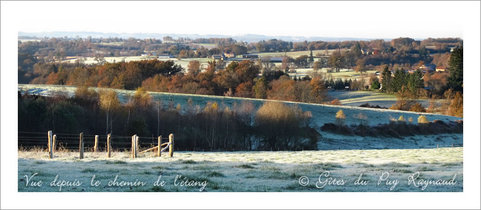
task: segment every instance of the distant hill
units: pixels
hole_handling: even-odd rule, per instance
[[[225,35],[209,34],[205,35],[193,34],[173,34],[151,33],[113,33],[91,32],[67,32],[58,31],[54,32],[19,32],[18,34],[19,38],[26,38],[30,39],[34,38],[55,37],[83,38],[91,37],[96,38],[107,38],[111,37],[128,38],[140,38],[138,39],[152,38],[161,39],[166,36],[169,36],[176,39],[181,37],[186,38],[194,39],[201,38],[232,38],[238,41],[247,42],[256,42],[264,40],[274,39],[278,39],[286,41],[345,41],[368,40],[373,40],[365,38],[345,37],[314,37],[292,36],[271,36],[255,34],[235,35],[236,36]],[[383,39],[386,40],[391,40],[389,39]]]

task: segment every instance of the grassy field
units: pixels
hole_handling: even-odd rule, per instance
[[[124,62],[137,61],[155,59],[156,57],[131,56],[120,56],[118,57],[104,57],[105,61],[111,63],[119,62],[126,61]],[[193,60],[197,60],[205,67],[207,66],[207,62],[213,60],[210,58],[185,58],[181,59],[173,58],[170,58],[166,59],[157,59],[161,61],[166,61],[171,60],[175,62],[176,64],[181,65],[184,69],[188,69],[187,68],[189,61]],[[84,61],[82,61],[86,64],[96,64],[99,62],[95,61],[95,57],[86,57]],[[75,63],[76,59],[72,59],[70,60],[64,62]]]
[[[359,106],[363,104],[368,103],[371,105],[377,105],[388,108],[395,104],[397,100],[396,96],[393,94],[388,94],[376,91],[329,91],[328,94],[330,97],[339,99],[342,105],[351,106]],[[426,108],[430,106],[430,99],[416,99],[417,102],[421,104]],[[445,100],[441,99],[434,100],[438,103],[441,103]]]
[[[292,52],[285,52],[287,53],[281,52],[271,52],[255,53],[252,54],[258,54],[260,58],[261,57],[281,57],[285,55],[289,56],[290,57],[296,58],[303,55],[310,55],[310,51],[294,51]],[[316,56],[318,54],[324,55],[326,54],[326,50],[312,50],[314,56]],[[337,49],[331,49],[329,50],[328,51],[328,55],[332,54],[335,51],[337,51]],[[343,51],[344,49],[340,50]]]
[[[112,159],[105,158],[105,153],[85,153],[85,159],[79,160],[77,152],[58,152],[53,160],[47,159],[47,153],[43,151],[18,151],[18,188],[19,192],[28,191],[136,191],[144,192],[177,191],[242,191],[308,191],[312,192],[341,191],[463,191],[463,148],[445,148],[440,149],[371,150],[304,151],[296,152],[176,152],[173,158],[165,157],[153,157],[152,153],[136,159],[129,159],[129,152],[114,152]],[[454,176],[455,185],[425,185],[423,181],[440,179],[451,180]],[[343,179],[344,184],[337,183],[325,184],[329,178]],[[362,179],[368,182],[364,185],[354,185],[354,183],[362,173]],[[153,186],[161,174],[160,181],[165,181],[164,186]],[[44,183],[41,187],[29,186],[34,181],[40,181]],[[67,185],[68,181],[72,183],[76,180],[82,182],[80,186]],[[416,184],[408,182],[410,176],[416,177]],[[26,174],[31,182],[26,186]],[[100,181],[98,186],[92,185],[95,181]],[[128,185],[121,186],[122,181]],[[51,185],[57,175],[57,180]],[[94,182],[91,178],[95,175]],[[330,173],[328,178],[326,172]]]

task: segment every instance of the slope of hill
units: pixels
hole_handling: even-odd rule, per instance
[[[383,109],[379,109],[345,106],[315,104],[283,101],[284,103],[300,107],[304,111],[309,111],[313,114],[309,125],[316,129],[321,135],[318,145],[318,148],[322,150],[329,149],[363,149],[412,148],[430,148],[459,146],[463,146],[463,134],[418,135],[409,137],[397,138],[375,137],[348,136],[329,133],[323,131],[319,128],[326,123],[333,123],[336,121],[335,116],[337,111],[342,110],[346,116],[345,124],[359,124],[361,120],[356,116],[361,114],[367,117],[366,123],[371,126],[388,123],[392,119],[397,119],[402,115],[406,120],[412,118],[415,124],[420,115],[425,115],[429,121],[437,120],[448,121],[453,121],[461,119],[460,118],[449,116],[433,114]],[[227,106],[231,107],[235,104],[240,104],[244,102],[250,102],[257,108],[261,106],[264,102],[271,100],[217,96],[211,96],[188,94],[170,93],[150,92],[154,101],[163,101],[164,108],[170,103],[175,105],[179,104],[185,108],[190,99],[194,105],[204,106],[208,102],[216,102],[221,106]],[[19,84],[19,91],[48,96],[60,92],[73,96],[75,91],[75,87],[68,86]],[[132,96],[135,91],[115,89],[121,102],[126,102],[131,94]]]

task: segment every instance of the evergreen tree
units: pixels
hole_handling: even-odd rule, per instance
[[[406,83],[407,73],[403,70],[396,70],[394,74],[394,79],[393,77],[391,87],[393,92],[398,92],[407,82]]]
[[[382,73],[382,81],[381,83],[382,91],[386,92],[390,92],[392,91],[392,87],[391,86],[392,81],[391,70],[390,72],[387,66],[385,66]]]
[[[314,62],[313,52],[311,48],[310,52],[309,61],[310,63]]]
[[[416,70],[413,74],[408,75],[407,80],[407,85],[408,89],[414,97],[418,97],[418,90],[419,88],[423,88],[424,84],[422,77],[423,76],[420,70]]]
[[[264,99],[267,98],[267,83],[265,77],[262,77],[256,80],[253,90],[254,89],[255,96],[256,98],[260,98]]]
[[[450,75],[448,79],[448,88],[455,90],[453,91],[458,91],[463,92],[463,47],[457,47],[459,48],[455,48],[451,55],[449,62],[449,69]]]

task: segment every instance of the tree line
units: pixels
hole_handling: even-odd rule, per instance
[[[18,100],[19,132],[43,132],[47,130],[52,130],[56,133],[79,133],[98,134],[111,133],[113,137],[137,135],[154,139],[159,135],[166,136],[171,133],[175,133],[176,141],[176,146],[179,150],[212,151],[259,150],[297,150],[316,149],[316,143],[319,135],[314,129],[309,127],[310,113],[304,112],[298,107],[285,105],[281,103],[267,102],[257,109],[252,103],[246,102],[235,104],[230,107],[216,102],[208,102],[204,105],[194,105],[190,99],[187,104],[174,104],[170,102],[153,101],[149,94],[140,87],[130,98],[127,103],[121,104],[115,91],[103,91],[97,92],[85,86],[77,88],[74,98],[61,95],[47,97],[19,93]]]
[[[228,53],[234,53],[237,55],[248,53],[275,52],[284,52],[318,50],[346,49],[357,48],[361,49],[366,53],[370,53],[389,54],[398,51],[398,56],[391,59],[380,56],[375,56],[367,64],[383,62],[387,60],[396,61],[400,59],[413,59],[404,54],[418,54],[422,55],[428,53],[448,53],[451,47],[462,45],[462,40],[453,38],[427,39],[420,41],[409,38],[399,38],[388,41],[382,40],[358,41],[306,41],[294,42],[275,39],[265,40],[250,43],[237,41],[230,38],[202,38],[193,40],[186,38],[173,39],[165,36],[163,40],[153,38],[145,39],[127,38],[129,39],[117,38],[66,38],[45,38],[38,41],[23,42],[19,41],[18,49],[18,53],[33,56],[41,60],[49,62],[60,60],[68,56],[76,56],[91,57],[100,56],[104,57],[111,56],[139,56],[144,53],[149,52],[160,54],[168,54],[175,57],[182,58],[188,57],[193,58],[202,58],[209,57],[215,54]],[[202,44],[213,44],[211,48]]]
[[[267,99],[274,99],[303,102],[322,103],[328,100],[324,80],[319,74],[302,80],[294,80],[281,71],[265,71],[259,76],[261,68],[252,61],[231,62],[228,66],[223,66],[215,61],[210,61],[206,70],[201,71],[199,61],[190,63],[187,71],[183,71],[181,67],[177,65],[172,61],[144,60],[140,61],[113,63],[91,66],[76,64],[51,63],[47,64],[35,64],[33,78],[30,83],[39,84],[71,85],[78,86],[103,87],[132,90],[141,87],[149,91],[229,96]]]

